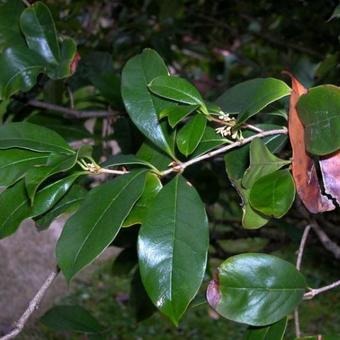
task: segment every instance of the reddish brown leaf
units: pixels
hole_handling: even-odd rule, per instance
[[[76,72],[78,65],[79,62],[81,58],[80,54],[77,51],[71,63],[70,68],[71,74],[74,74]]]
[[[301,95],[307,92],[307,90],[293,75],[289,74],[292,80],[292,91],[290,99],[289,120],[288,129],[289,127],[289,136],[292,148],[292,171],[298,195],[306,207],[311,213],[315,213],[333,210],[335,209],[333,202],[321,193],[321,191],[314,162],[311,157],[307,154],[305,146],[303,125],[298,116],[296,108],[296,105]]]
[[[319,161],[322,174],[325,191],[326,193],[331,195],[332,197],[336,199],[337,203],[340,204],[340,170],[339,172],[340,166],[340,150],[334,153],[321,158]]]

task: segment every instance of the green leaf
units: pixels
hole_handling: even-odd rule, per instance
[[[43,72],[43,60],[37,53],[23,46],[7,47],[0,56],[0,100],[8,98],[19,91],[23,91],[25,92],[31,89],[36,83],[38,75]]]
[[[71,75],[71,63],[77,51],[75,42],[71,39],[67,38],[59,45],[55,24],[49,8],[43,2],[37,2],[24,10],[20,19],[20,23],[21,29],[25,37],[29,49],[37,53],[41,57],[44,62],[48,76],[54,79],[64,78]]]
[[[112,271],[113,275],[118,276],[128,276],[131,272],[137,265],[138,261],[136,247],[127,247],[122,250],[114,260],[112,267]]]
[[[21,0],[8,0],[0,2],[0,53],[7,47],[19,44],[24,44],[24,41],[21,35],[19,23],[20,16],[25,7]]]
[[[178,175],[163,188],[152,203],[146,218],[140,230],[138,241],[138,253],[141,277],[145,288],[152,301],[163,314],[170,318],[173,323],[177,325],[179,320],[196,294],[202,282],[206,268],[208,245],[208,222],[203,203],[196,191],[182,176]]]
[[[201,140],[205,130],[207,122],[207,120],[205,116],[201,114],[197,114],[179,130],[176,141],[179,151],[187,157],[195,151]]]
[[[58,264],[67,280],[70,281],[72,277],[84,267],[88,265],[106,249],[118,234],[123,222],[142,193],[144,187],[145,171],[136,171],[119,177],[92,190],[87,196],[85,200],[77,212],[67,221],[56,247],[56,252]]]
[[[46,164],[49,154],[45,153],[35,152],[28,150],[17,149],[13,148],[13,149],[4,150],[0,150],[0,186],[7,187],[13,184],[17,181],[21,179],[29,169],[35,166],[41,166]]]
[[[219,314],[228,319],[234,321],[248,324],[254,326],[265,326],[276,322],[291,313],[294,309],[302,300],[306,286],[305,280],[301,273],[291,264],[279,258],[265,254],[248,253],[234,256],[227,259],[218,269],[218,281],[214,280],[210,282],[207,292],[207,298],[209,303]]]
[[[21,148],[39,152],[55,152],[71,154],[76,152],[70,148],[63,138],[53,131],[43,127],[25,122],[18,122],[16,123],[10,123],[0,126],[0,149]]]
[[[14,233],[24,219],[37,216],[44,213],[54,206],[55,203],[59,201],[70,188],[74,182],[82,173],[76,173],[49,185],[42,189],[36,194],[35,203],[33,207],[31,206],[30,201],[26,193],[26,190],[23,179],[0,194],[0,238],[6,237]]]
[[[220,240],[217,241],[218,244],[225,252],[239,254],[239,253],[250,252],[257,252],[263,249],[269,242],[269,240],[265,238],[255,237],[253,238],[240,238],[236,239]]]
[[[196,157],[208,152],[217,147],[227,143],[231,143],[228,139],[224,138],[219,134],[216,133],[215,129],[209,126],[206,126],[206,128],[199,144],[194,152],[193,151],[192,157]]]
[[[167,169],[172,161],[172,159],[166,154],[151,144],[146,142],[142,144],[136,155],[139,159],[143,160],[151,164],[160,171]]]
[[[150,91],[159,96],[171,100],[181,103],[191,105],[198,105],[205,108],[205,104],[200,94],[196,88],[191,83],[184,79],[176,76],[163,75],[156,78],[151,81],[148,85]]]
[[[308,93],[300,97],[297,106],[299,116],[305,127],[305,141],[307,150],[312,154],[319,155],[325,155],[331,153],[340,149],[340,134],[338,133],[340,128],[340,88],[332,85],[322,85],[309,90]]]
[[[106,161],[102,163],[102,167],[109,168],[126,165],[139,165],[150,168],[156,170],[158,169],[150,163],[144,160],[139,158],[135,155],[130,154],[132,155],[118,154],[120,155],[116,155],[109,157]]]
[[[242,200],[242,226],[247,229],[257,229],[263,226],[268,223],[269,219],[253,209],[249,203],[249,199],[250,189],[243,188],[241,184],[243,175],[248,165],[249,161],[249,145],[245,145],[235,150],[226,153],[224,157],[226,170],[228,177],[240,196]]]
[[[283,160],[279,158],[272,154],[266,146],[264,141],[260,138],[256,138],[251,142],[250,147],[250,166],[245,172],[242,180],[242,184],[244,188],[251,188],[257,179],[274,172],[287,165],[290,164],[290,161]]]
[[[238,114],[238,124],[241,124],[270,104],[286,96],[290,95],[291,90],[290,87],[280,80],[272,78],[256,78],[258,79],[249,80],[239,84],[229,89],[221,96],[217,99],[216,103],[221,107],[224,112],[231,114]]]
[[[87,193],[85,189],[79,185],[73,185],[69,191],[47,212],[35,219],[37,226],[39,230],[44,230],[48,228],[53,221],[55,219],[59,216],[64,213],[70,213],[76,210],[84,199]]]
[[[159,115],[161,119],[162,118],[167,116],[168,118],[169,125],[173,128],[186,117],[196,110],[199,106],[197,105],[174,105],[166,108],[162,111],[161,111]]]
[[[157,195],[162,188],[162,184],[158,176],[152,173],[147,173],[145,181],[145,185],[144,190],[142,195],[133,208],[124,222],[122,227],[128,227],[137,224],[142,224],[144,221],[150,205],[153,200]]]
[[[77,153],[69,155],[61,154],[51,154],[48,159],[46,164],[43,166],[33,167],[28,170],[25,176],[25,184],[28,196],[33,204],[35,194],[37,190],[45,180],[54,175],[58,173],[64,172],[71,169],[76,164],[77,158]]]
[[[294,202],[295,196],[295,188],[294,181],[289,170],[280,170],[262,177],[255,182],[250,191],[249,198],[251,206],[255,209],[268,216],[271,216],[276,218],[280,218],[288,212]]]
[[[84,308],[76,305],[55,306],[42,316],[40,320],[44,325],[51,329],[55,331],[67,331],[71,332],[88,333],[98,333],[104,331],[105,328]]]
[[[147,87],[148,83],[157,76],[169,74],[167,68],[160,56],[153,50],[149,49],[145,49],[142,53],[130,59],[124,67],[122,73],[122,97],[127,111],[132,121],[145,136],[156,145],[171,156],[174,157],[170,144],[168,135],[166,129],[162,128],[158,120],[158,115],[165,107],[169,106],[169,102],[162,99],[151,94]]]
[[[281,320],[271,325],[263,327],[253,328],[254,327],[249,328],[246,334],[245,340],[283,340],[284,335],[286,330],[288,318],[286,317]]]

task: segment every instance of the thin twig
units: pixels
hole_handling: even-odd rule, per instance
[[[334,256],[336,259],[340,259],[340,247],[328,237],[328,236],[323,230],[314,218],[312,225],[311,223],[311,226],[326,250],[330,251]]]
[[[0,340],[7,340],[15,338],[23,329],[26,323],[30,317],[39,306],[48,289],[54,281],[59,273],[59,269],[56,269],[56,270],[50,273],[46,280],[40,288],[36,294],[30,302],[29,305],[25,311],[17,322],[15,328],[7,334],[0,338]]]
[[[301,334],[300,321],[298,308],[297,307],[294,311],[294,317],[295,331],[296,337],[299,338],[301,337]]]
[[[27,104],[33,107],[50,110],[51,111],[60,112],[72,117],[79,118],[87,119],[88,118],[106,118],[110,116],[115,116],[120,115],[120,113],[112,111],[87,111],[77,110],[53,104],[40,101],[32,99],[27,102]]]
[[[298,251],[296,265],[297,270],[300,271],[301,267],[302,259],[306,243],[309,233],[311,229],[311,225],[307,225],[303,233]],[[295,333],[297,338],[301,337],[301,331],[299,313],[298,306],[294,311],[294,315]]]
[[[22,0],[23,3],[28,7],[32,6],[31,5],[28,0]]]
[[[311,229],[311,225],[307,225],[303,233],[300,244],[297,256],[296,266],[297,270],[301,270],[302,257],[303,257],[304,250],[309,233]]]
[[[161,176],[165,176],[173,172],[181,172],[189,166],[215,156],[226,152],[232,149],[246,144],[257,138],[260,138],[272,135],[281,134],[287,134],[288,132],[287,128],[280,129],[267,131],[264,131],[255,135],[243,139],[215,150],[202,155],[192,159],[186,162],[176,164],[175,166],[162,172],[161,171]]]
[[[306,299],[306,300],[314,298],[315,296],[332,289],[336,288],[340,286],[340,280],[337,281],[329,285],[316,289],[310,289],[310,291],[304,294],[304,299]]]
[[[127,170],[115,170],[103,168],[100,168],[97,173],[100,174],[100,173],[104,173],[116,175],[123,175],[129,173],[129,171]]]

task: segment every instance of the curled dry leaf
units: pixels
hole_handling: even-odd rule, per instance
[[[292,149],[292,171],[298,195],[307,209],[312,213],[317,213],[336,209],[332,201],[332,200],[323,195],[322,195],[318,178],[315,165],[312,158],[307,153],[304,138],[304,128],[296,109],[296,105],[301,95],[305,94],[307,90],[293,75],[289,74],[292,80],[292,91],[290,99],[289,120],[288,126],[289,128],[289,136]],[[328,182],[331,183],[331,179],[335,176],[335,172],[331,172]],[[324,179],[329,177],[326,174],[327,170],[323,173]],[[324,169],[328,168],[329,164],[324,163]]]
[[[332,154],[322,157],[319,161],[322,175],[324,184],[325,192],[333,197],[337,202],[340,206],[340,171],[339,173],[340,165],[340,150]]]

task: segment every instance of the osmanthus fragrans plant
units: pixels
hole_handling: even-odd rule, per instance
[[[312,298],[321,291],[310,288],[300,270],[303,241],[297,266],[277,257],[261,253],[244,253],[227,258],[212,274],[207,268],[209,245],[209,225],[205,205],[190,178],[190,167],[223,155],[226,169],[225,180],[231,182],[241,199],[243,229],[259,229],[270,221],[285,216],[297,198],[311,214],[334,210],[340,199],[338,167],[340,163],[340,89],[332,85],[322,85],[307,90],[292,76],[292,89],[283,81],[272,78],[259,78],[243,82],[228,89],[213,102],[206,101],[194,85],[184,78],[171,74],[159,54],[152,49],[146,49],[126,62],[121,75],[121,94],[128,117],[146,139],[136,154],[120,154],[103,158],[88,145],[72,146],[57,132],[44,126],[43,120],[34,120],[34,115],[19,121],[4,120],[0,128],[0,184],[3,189],[0,195],[0,237],[5,238],[15,233],[23,219],[33,218],[40,229],[44,229],[63,212],[73,213],[66,223],[56,247],[57,265],[68,282],[108,248],[123,230],[138,229],[137,249],[138,265],[135,274],[154,306],[177,326],[201,289],[206,289],[206,299],[211,308],[226,319],[250,325],[247,339],[283,339],[288,317],[304,299]],[[70,78],[75,71],[79,57],[73,39],[58,36],[49,8],[39,1],[26,8],[21,2],[1,0],[0,5],[0,103],[4,114],[15,96],[28,91],[39,99],[39,91],[35,90],[38,77],[55,80]],[[53,316],[65,312],[65,318],[80,318],[84,325],[76,330],[91,333],[104,329],[82,310],[60,308],[46,315],[45,321],[53,325]],[[288,117],[283,110],[273,110],[274,103],[284,108],[284,99],[290,106],[287,126],[264,123],[249,123],[258,115]],[[106,179],[89,191],[84,189],[84,178],[92,179],[98,176]],[[278,156],[288,142],[288,134],[293,157],[284,159]],[[338,286],[337,282],[322,290]],[[320,167],[321,177],[315,170]]]

